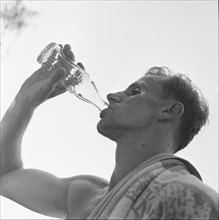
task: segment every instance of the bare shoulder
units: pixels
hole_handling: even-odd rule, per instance
[[[69,187],[67,201],[69,218],[86,218],[88,217],[90,213],[97,204],[104,196],[107,191],[108,187],[108,181],[102,178],[96,176],[88,175],[80,175],[72,178],[72,182],[71,182]]]

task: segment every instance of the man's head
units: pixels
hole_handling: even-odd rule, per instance
[[[144,139],[148,142],[151,138],[156,142],[161,136],[169,138],[175,145],[173,151],[176,152],[184,148],[193,138],[199,131],[206,122],[208,117],[208,107],[203,97],[196,87],[194,86],[189,78],[182,74],[172,74],[166,67],[154,67],[149,69],[145,75],[134,83],[129,86],[126,90],[108,95],[108,99],[110,104],[109,108],[105,110],[101,113],[101,119],[97,127],[99,132],[110,139],[117,141],[123,138],[130,139],[139,140]]]

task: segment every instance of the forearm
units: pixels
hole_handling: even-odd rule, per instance
[[[4,116],[1,122],[1,157],[1,161],[0,174],[1,176],[12,170],[17,169],[23,167],[22,159],[21,156],[21,144],[23,136],[23,135],[26,129],[33,114],[34,110],[29,107],[28,103],[25,103],[25,100],[24,100],[18,96],[16,96],[16,97]]]
[[[67,91],[65,88],[60,88],[57,84],[64,77],[66,72],[64,68],[58,67],[53,71],[49,71],[42,67],[37,70],[24,82],[15,99],[3,118],[1,122],[1,136],[0,143],[1,141],[0,156],[0,176],[1,176],[15,169],[22,168],[23,166],[21,155],[21,144],[24,133],[29,123],[35,109],[41,104],[51,98],[59,95]],[[68,57],[67,53],[71,50],[67,46],[64,52]]]

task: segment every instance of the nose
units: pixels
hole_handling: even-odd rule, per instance
[[[117,94],[119,93],[109,93],[107,96],[107,101],[108,99],[109,103],[115,102],[119,102],[118,103],[122,101],[121,97]]]

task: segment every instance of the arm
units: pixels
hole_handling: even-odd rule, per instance
[[[57,84],[64,75],[65,71],[62,67],[52,72],[47,71],[42,67],[31,75],[24,83],[2,120],[1,125],[1,174],[1,195],[11,199],[26,207],[39,213],[55,217],[67,217],[67,197],[69,186],[75,178],[61,179],[42,171],[30,169],[23,169],[23,164],[21,156],[21,144],[24,133],[33,115],[36,108],[45,101],[66,91],[67,90]],[[64,53],[68,56],[73,58],[73,54],[70,50],[70,46],[66,45],[64,48]]]
[[[59,178],[49,173],[40,170],[34,169],[24,169],[16,169],[8,173],[1,178],[1,195],[27,208],[40,214],[57,218],[66,218],[68,215],[67,200],[68,190],[71,183],[72,179],[67,180]]]
[[[28,125],[35,110],[40,104],[49,99],[56,96],[61,94],[67,90],[58,84],[59,80],[64,77],[65,73],[65,68],[60,68],[60,64],[56,70],[52,72],[48,71],[43,67],[36,71],[25,81],[20,90],[16,96],[13,102],[7,111],[1,122],[1,134],[0,138],[1,144],[1,162],[0,177],[12,170],[22,168],[23,164],[21,158],[21,144],[24,133]],[[64,54],[74,61],[74,56],[69,45],[65,45],[66,46],[63,48]]]
[[[7,111],[3,118],[1,122],[1,164],[0,175],[2,176],[11,171],[11,170],[18,169],[23,167],[23,163],[21,157],[21,143],[23,135],[30,121],[33,114],[33,110],[29,109],[25,104],[24,101],[18,100],[18,98],[16,97]]]
[[[69,213],[78,212],[77,208],[77,204],[82,201],[88,202],[89,194],[93,194],[94,190],[108,186],[108,182],[103,179],[99,178],[95,176],[85,175],[81,175],[72,177],[64,178],[59,178],[49,173],[40,170],[32,169],[17,169],[6,174],[1,180],[1,195],[2,195],[10,199],[31,210],[41,214],[57,218],[65,218],[69,217]]]
[[[21,144],[24,133],[29,123],[36,108],[42,103],[50,98],[54,97],[61,94],[67,90],[58,84],[59,80],[64,77],[65,73],[65,69],[57,65],[56,71],[51,72],[42,67],[36,71],[25,81],[8,110],[7,111],[1,122],[1,131],[0,136],[1,149],[0,177],[12,170],[18,169],[23,167],[23,163],[21,157]],[[74,60],[74,54],[72,53],[70,45],[65,45],[63,49],[64,54],[70,59]]]
[[[12,170],[22,168],[23,164],[21,158],[21,144],[24,133],[30,121],[36,107],[46,100],[51,97],[63,93],[64,89],[60,87],[55,88],[58,81],[62,78],[65,73],[63,68],[58,69],[52,73],[48,72],[44,68],[40,68],[30,77],[26,80],[13,102],[7,111],[1,122],[1,177],[7,173]]]

